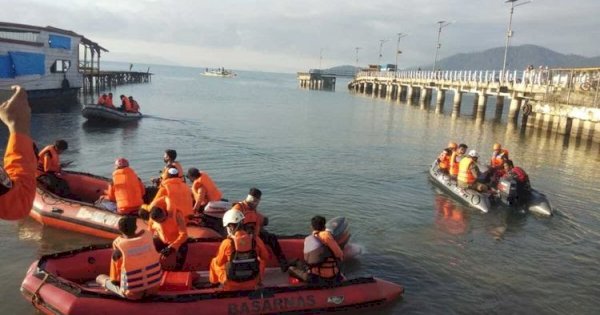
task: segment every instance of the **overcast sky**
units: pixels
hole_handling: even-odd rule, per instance
[[[103,55],[103,60],[152,63],[207,67],[223,67],[236,69],[291,72],[318,68],[322,50],[322,68],[345,64],[355,64],[355,47],[361,47],[358,54],[360,66],[378,62],[380,40],[384,39],[382,63],[394,63],[398,32],[409,34],[400,43],[399,68],[433,63],[438,30],[437,21],[445,20],[453,22],[442,30],[441,39],[440,59],[457,53],[479,51],[504,45],[511,4],[501,0],[286,0],[171,0],[0,0],[0,21],[55,27],[71,30],[99,43],[111,52]],[[535,44],[563,53],[571,53],[590,57],[600,55],[600,0],[535,0],[514,9],[512,45]]]

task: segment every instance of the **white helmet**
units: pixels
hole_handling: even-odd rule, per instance
[[[238,224],[242,223],[245,217],[241,211],[234,209],[230,209],[224,213],[222,220],[223,220],[223,226],[226,227],[230,224]]]
[[[473,158],[478,158],[479,156],[478,152],[477,151],[472,149],[472,151],[471,149],[468,153],[468,157],[469,156]]]

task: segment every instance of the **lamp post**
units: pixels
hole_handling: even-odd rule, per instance
[[[441,47],[440,41],[441,33],[442,29],[447,26],[451,24],[452,24],[452,22],[448,22],[443,20],[436,22],[439,24],[437,41],[435,59],[434,57],[434,62],[432,70],[433,71],[435,72],[437,65],[439,50]]]
[[[359,60],[359,56],[358,54],[360,49],[363,49],[360,47],[355,47],[356,62],[356,66],[358,69]]]
[[[515,5],[515,3],[520,0],[506,0],[505,4],[506,3],[511,3],[510,15],[507,33],[506,36],[505,50],[504,55],[502,73],[501,77],[503,77],[505,74],[507,62],[508,49],[510,44],[510,38],[511,40],[513,34],[512,27],[512,19],[515,7],[527,4],[533,2],[531,1],[522,2],[520,3]]]
[[[399,50],[400,42],[401,38],[405,37],[409,34],[399,33],[398,32],[397,46],[396,51],[395,68],[395,77],[396,77],[398,70],[398,55],[402,52]]]
[[[382,51],[383,44],[388,41],[390,40],[384,39],[378,41],[380,41],[379,49],[379,53],[378,66],[380,66],[381,65]]]
[[[322,66],[323,52],[323,48],[320,49],[319,65],[319,70],[321,70]]]

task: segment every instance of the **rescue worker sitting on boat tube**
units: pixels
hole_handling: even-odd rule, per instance
[[[209,274],[209,281],[213,284],[222,284],[223,290],[227,291],[234,290],[255,290],[262,280],[269,254],[261,239],[246,232],[243,227],[244,215],[239,211],[231,209],[223,215],[223,225],[227,230],[228,236],[222,242],[215,257],[211,260]]]
[[[96,282],[109,291],[127,299],[137,300],[149,295],[157,293],[160,283],[162,275],[162,271],[160,261],[160,255],[155,249],[151,233],[143,230],[137,233],[136,218],[131,216],[124,216],[118,222],[119,231],[123,234],[113,241],[113,253],[111,258],[110,271],[110,275],[101,274],[96,278]]]
[[[12,92],[6,91],[7,100],[0,103],[0,119],[8,129],[9,133],[4,156],[3,167],[0,167],[0,219],[9,220],[16,220],[26,217],[31,210],[36,191],[36,158],[33,147],[33,142],[30,136],[30,128],[31,110],[27,98],[27,94],[24,89],[18,86],[12,86]]]
[[[137,214],[143,202],[143,197],[145,193],[145,188],[143,183],[129,164],[128,160],[124,158],[117,158],[114,163],[115,169],[112,175],[112,182],[106,191],[104,196],[101,196],[97,203],[101,207],[109,211],[123,215],[128,214]]]
[[[295,263],[294,266],[290,266],[290,274],[295,277],[304,281],[309,284],[325,284],[338,283],[343,281],[343,276],[340,270],[340,263],[343,259],[343,252],[331,233],[326,230],[326,219],[321,216],[314,216],[311,220],[311,225],[313,230],[311,234],[305,238],[304,247],[304,259],[305,263]]]
[[[461,160],[459,164],[459,171],[457,181],[458,187],[466,189],[466,188],[473,189],[479,192],[485,192],[489,189],[486,185],[478,181],[481,175],[477,162],[479,157],[479,155],[476,150],[470,150],[468,154],[463,158]]]

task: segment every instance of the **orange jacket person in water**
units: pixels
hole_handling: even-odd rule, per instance
[[[115,162],[115,170],[112,175],[112,184],[107,188],[105,199],[110,201],[116,203],[116,212],[120,214],[136,214],[143,202],[143,197],[145,193],[145,188],[141,180],[130,166],[128,160],[124,158],[118,158]]]
[[[124,298],[135,300],[157,293],[161,281],[162,273],[160,262],[160,256],[154,247],[151,232],[143,230],[136,234],[137,227],[136,222],[137,218],[130,216],[124,216],[118,222],[118,227],[122,235],[116,238],[113,242],[113,252],[111,260],[109,276],[102,274],[96,278],[96,282],[108,290]]]
[[[9,132],[9,136],[4,158],[4,166],[0,168],[0,219],[9,220],[15,220],[23,218],[27,216],[31,210],[36,190],[36,158],[33,149],[33,143],[30,137],[30,109],[25,90],[18,86],[12,86],[13,95],[6,101],[0,105],[0,119],[8,128]]]
[[[64,140],[60,139],[55,141],[54,145],[49,145],[42,149],[38,155],[38,170],[44,173],[60,173],[62,168],[60,161],[60,154],[61,154],[68,149],[68,143]]]
[[[187,177],[192,183],[192,191],[194,198],[195,202],[193,207],[194,211],[202,211],[207,204],[212,201],[217,201],[221,200],[222,196],[221,192],[213,181],[211,177],[205,172],[201,172],[196,168],[190,168],[187,173]]]
[[[265,246],[259,238],[251,235],[244,231],[243,224],[244,216],[240,211],[234,210],[228,210],[223,217],[223,226],[227,228],[228,237],[222,241],[217,254],[212,260],[210,264],[209,277],[209,281],[214,284],[222,284],[224,290],[228,291],[233,290],[254,290],[263,278],[267,260],[269,255]]]

